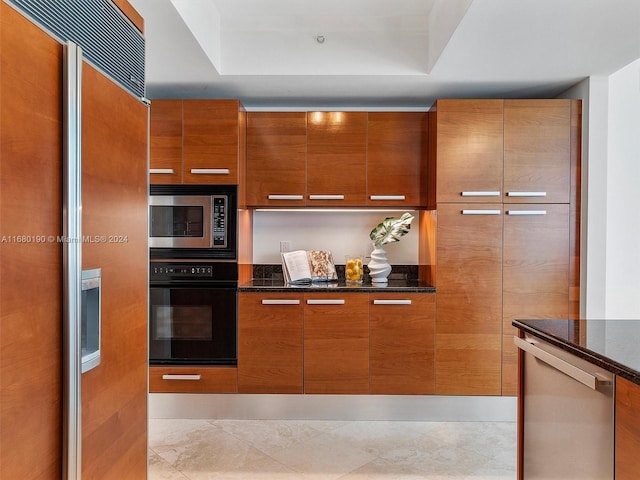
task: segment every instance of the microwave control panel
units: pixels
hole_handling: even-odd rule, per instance
[[[212,229],[213,239],[213,247],[222,247],[226,246],[226,220],[227,206],[226,197],[222,196],[214,196],[212,200],[213,205],[213,225]]]

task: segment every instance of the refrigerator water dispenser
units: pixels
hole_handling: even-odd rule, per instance
[[[81,339],[82,361],[81,371],[84,373],[92,369],[100,364],[101,328],[101,269],[82,270],[81,315]]]

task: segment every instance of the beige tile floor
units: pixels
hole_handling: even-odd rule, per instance
[[[364,480],[368,479],[403,480],[415,479],[448,480],[511,480],[516,479],[516,424],[509,422],[453,422],[246,420],[202,420],[152,419],[149,423],[149,480],[201,480],[208,479],[295,480]]]

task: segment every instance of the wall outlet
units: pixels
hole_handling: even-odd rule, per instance
[[[370,258],[371,256],[371,252],[373,251],[374,247],[373,243],[368,241],[365,247],[365,258]]]
[[[291,241],[285,240],[287,241],[280,241],[280,252],[282,253],[291,251]]]

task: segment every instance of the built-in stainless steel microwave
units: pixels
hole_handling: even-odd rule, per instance
[[[149,200],[149,246],[152,257],[177,258],[186,257],[235,258],[236,249],[236,186],[190,185],[152,185]]]

